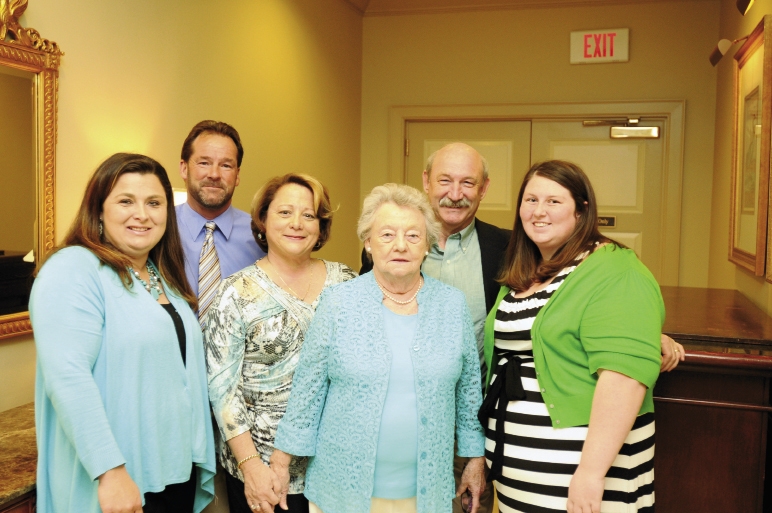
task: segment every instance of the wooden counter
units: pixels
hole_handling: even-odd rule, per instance
[[[702,512],[759,512],[772,510],[771,496],[764,478],[772,458],[768,453],[770,398],[770,380],[772,376],[772,319],[737,291],[676,287],[661,287],[668,317],[663,331],[686,347],[686,359],[675,371],[661,375],[654,390],[657,428],[655,471],[656,510],[660,513]]]
[[[21,512],[34,511],[34,494],[36,478],[36,470],[37,456],[34,421],[34,406],[32,402],[0,413],[0,512],[10,511],[15,512]]]
[[[772,351],[772,319],[739,292],[733,290],[680,287],[661,287],[662,293],[666,306],[666,317],[665,330],[672,336],[691,344],[724,345],[740,345],[747,349],[755,347]]]

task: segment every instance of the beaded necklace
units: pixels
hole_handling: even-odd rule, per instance
[[[163,292],[159,282],[159,278],[154,268],[148,259],[146,267],[149,277],[149,283],[141,278],[139,272],[133,269],[133,267],[128,267],[128,269],[151,295],[154,300],[157,300]]]

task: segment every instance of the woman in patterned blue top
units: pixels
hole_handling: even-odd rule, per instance
[[[483,430],[475,415],[481,403],[479,363],[471,317],[462,292],[421,274],[420,266],[439,229],[430,205],[420,192],[408,186],[389,184],[375,188],[365,200],[357,232],[373,262],[373,271],[324,292],[302,350],[287,411],[277,431],[271,466],[287,487],[290,456],[309,456],[305,492],[312,513],[411,512],[431,513],[450,512],[454,496],[468,490],[472,496],[471,511],[476,511],[479,495],[484,488]],[[471,457],[458,491],[454,490],[453,465],[454,431],[460,456]]]
[[[223,281],[208,313],[208,322],[204,333],[211,403],[223,441],[217,449],[225,471],[231,513],[241,513],[253,510],[273,511],[280,498],[281,489],[273,471],[268,467],[276,428],[285,411],[300,350],[323,289],[355,277],[356,273],[343,264],[311,258],[312,252],[321,248],[329,238],[332,224],[332,210],[327,189],[313,176],[297,174],[289,174],[271,179],[257,192],[252,207],[252,223],[256,241],[268,255]],[[296,458],[288,469],[292,480],[280,499],[290,507],[290,513],[306,513],[309,505],[303,495],[306,458]]]

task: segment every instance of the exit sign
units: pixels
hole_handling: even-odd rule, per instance
[[[588,63],[623,62],[629,61],[629,28],[613,29],[584,31],[570,32],[570,60],[571,64]]]

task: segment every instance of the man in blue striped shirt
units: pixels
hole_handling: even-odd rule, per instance
[[[177,221],[184,254],[186,276],[195,295],[199,295],[199,261],[206,234],[206,223],[214,220],[216,227],[212,233],[222,279],[250,265],[264,256],[264,252],[258,247],[251,231],[251,215],[232,206],[232,198],[235,188],[239,183],[239,175],[243,154],[243,149],[238,132],[227,123],[205,120],[195,125],[184,141],[181,153],[180,174],[186,184],[187,202],[176,206]],[[218,461],[215,482],[215,494],[221,500],[212,502],[204,511],[211,513],[228,511],[225,473]],[[218,431],[215,427],[215,439],[219,439]]]
[[[243,155],[243,149],[238,132],[231,126],[225,123],[207,120],[199,123],[191,130],[182,147],[180,166],[180,174],[187,186],[187,202],[176,207],[177,220],[183,247],[186,275],[194,293],[198,296],[199,270],[199,259],[206,232],[205,225],[208,221],[214,221],[216,225],[213,235],[215,248],[219,261],[221,278],[225,278],[253,263],[265,254],[256,244],[251,229],[251,215],[232,206],[232,198],[235,188],[239,183],[239,173]]]

